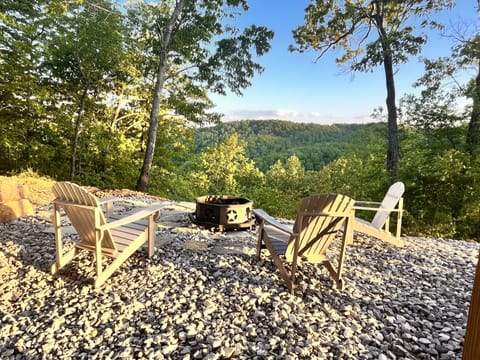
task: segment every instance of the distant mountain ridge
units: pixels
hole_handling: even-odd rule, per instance
[[[247,142],[246,155],[255,162],[258,168],[264,172],[279,160],[283,162],[293,155],[297,156],[306,170],[319,170],[325,165],[341,156],[345,151],[352,139],[368,127],[385,125],[376,123],[370,124],[345,124],[323,125],[311,123],[298,123],[282,120],[240,120],[242,121],[225,122],[212,127],[200,128],[196,130],[194,152],[199,153],[207,146],[213,146],[222,142],[236,132],[240,139]]]

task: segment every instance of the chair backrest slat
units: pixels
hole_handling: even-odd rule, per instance
[[[397,205],[405,190],[405,185],[401,182],[397,182],[392,184],[388,190],[385,196],[380,205],[380,209],[394,209]],[[390,212],[386,211],[377,211],[371,223],[374,228],[381,229],[384,225],[387,219],[390,215]]]
[[[76,184],[68,182],[58,182],[51,188],[56,197],[55,201],[59,202],[79,235],[83,244],[94,247],[96,238],[95,229],[96,228],[95,217],[98,215],[99,225],[105,224],[106,220],[97,198]],[[106,231],[102,240],[102,248],[117,250],[117,248],[110,232]]]
[[[343,195],[333,194],[322,194],[308,197],[302,199],[294,226],[294,232],[299,234],[299,245],[298,256],[306,260],[310,257],[318,257],[325,254],[328,247],[344,223],[344,221],[351,213],[354,202],[351,198]],[[293,258],[294,248],[294,239],[290,239],[285,256],[289,261]]]

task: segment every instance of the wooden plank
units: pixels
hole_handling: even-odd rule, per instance
[[[115,258],[127,248],[132,242],[131,241],[127,243],[116,243],[116,250],[111,249],[107,248],[102,248],[101,251],[102,254],[109,257]],[[75,247],[82,249],[92,252],[93,252],[97,251],[95,247],[88,244],[82,243],[78,243]]]
[[[134,230],[124,227],[119,228],[110,230],[114,239],[116,245],[119,251],[122,252],[131,245],[131,244],[139,239],[144,239],[143,241],[147,240],[148,231],[148,227],[144,227],[143,230],[144,231]]]
[[[0,222],[6,222],[11,221],[24,216],[32,215],[34,212],[33,208],[29,200],[25,199],[16,200],[10,201],[4,203],[0,203]]]
[[[140,238],[129,239],[121,238],[116,238],[116,246],[119,252],[123,252],[123,251],[125,248],[131,246],[129,245]]]
[[[146,228],[148,227],[148,220],[144,220],[146,221],[136,222],[130,223],[122,225],[123,230],[124,229],[130,229],[130,230],[138,232],[138,231],[142,231]],[[126,231],[128,230],[124,230]]]
[[[116,243],[117,248],[119,253],[123,253],[132,243],[133,242],[129,242],[125,244],[120,243]]]
[[[273,247],[277,253],[277,254],[281,255],[285,254],[288,244],[288,243],[283,241],[272,238],[271,237],[271,242]]]
[[[131,223],[122,226],[127,226],[133,228],[140,229],[144,228],[148,226],[148,219],[147,218],[143,219],[137,220]],[[113,214],[109,217],[112,221],[119,220],[123,218],[124,217],[119,214]]]
[[[144,226],[141,228],[135,228],[128,226],[124,225],[110,230],[113,237],[119,236],[123,233],[129,234],[134,236],[138,236],[143,233],[144,233],[148,226]]]
[[[116,237],[115,240],[117,246],[121,245],[122,246],[127,246],[133,242],[140,237],[133,237],[129,238],[123,237]]]
[[[477,260],[477,266],[473,289],[465,337],[464,344],[463,355],[462,360],[476,360],[480,359],[480,261]]]
[[[284,241],[282,242],[288,243],[290,236],[290,234],[283,231],[281,231],[274,227],[267,224],[264,227],[265,231],[268,233],[270,238],[278,239],[280,241]]]
[[[144,235],[147,228],[144,228],[143,231],[135,230],[130,229],[121,227],[122,228],[112,229],[111,231],[112,235],[115,240],[120,239],[126,239],[132,241],[141,236]]]
[[[119,252],[120,252],[119,249],[115,250],[114,249],[102,248],[101,253],[106,256],[112,257],[113,258],[117,257]],[[95,253],[96,249],[95,246],[91,246],[90,244],[83,243],[79,243],[75,245],[78,248],[86,250]]]

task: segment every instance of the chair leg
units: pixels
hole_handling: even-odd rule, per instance
[[[96,272],[95,284],[97,281],[97,279],[102,278],[103,273],[102,258],[101,246],[97,240],[95,251]]]
[[[150,214],[149,218],[148,229],[147,228],[148,234],[148,257],[150,258],[153,256],[155,247],[155,240],[156,234],[155,229],[156,231],[155,220],[155,214]]]
[[[55,251],[56,249],[55,258],[56,256],[55,263],[51,265],[50,270],[52,275],[56,274],[60,269],[72,260],[74,256],[78,253],[78,249],[76,247],[64,254],[63,251],[63,244],[61,228],[61,221],[60,206],[56,203],[54,203],[53,216],[53,222],[55,241]]]
[[[335,282],[338,290],[341,291],[345,288],[345,282],[341,276],[341,273],[338,273],[333,267],[333,266],[329,260],[326,260],[322,263],[328,271],[330,275]]]
[[[137,247],[131,247],[128,249],[121,253],[107,266],[100,272],[102,273],[97,273],[97,276],[94,281],[94,287],[97,288],[101,286],[128,258],[139,248]]]
[[[261,252],[263,237],[267,235],[265,234],[264,229],[264,221],[262,220],[259,225],[257,239],[257,246],[256,253],[257,259],[261,260]]]
[[[341,278],[341,276],[343,269],[346,252],[346,250],[347,244],[351,243],[351,239],[353,239],[353,227],[352,225],[353,221],[353,217],[349,217],[346,221],[345,230],[342,236],[342,241],[338,263],[338,268],[337,272],[338,274],[338,278]]]
[[[403,209],[403,198],[400,198],[398,206],[399,212],[398,210],[397,217],[396,238],[399,242],[400,241],[402,221]]]
[[[66,253],[64,254],[57,255],[56,262],[51,265],[50,270],[50,274],[54,275],[63,267],[67,264],[79,253],[79,249],[75,247]]]
[[[346,220],[342,237],[342,241],[338,263],[338,268],[336,272],[329,260],[325,260],[323,263],[336,283],[337,289],[341,291],[345,288],[345,282],[342,277],[342,274],[347,244],[351,243],[351,239],[353,238],[353,226],[354,216],[352,213]]]
[[[299,244],[299,239],[297,235],[295,238],[293,258],[291,264],[291,269],[290,284],[291,284],[289,289],[291,294],[295,293],[294,292],[294,288],[296,281],[296,273],[298,256]]]
[[[294,282],[292,281],[292,277],[288,275],[288,273],[283,262],[278,255],[270,240],[269,241],[268,236],[265,232],[265,235],[264,242],[271,255],[275,265],[278,269],[280,273],[281,278],[283,279],[286,285],[289,290],[289,292],[293,294],[294,290]]]

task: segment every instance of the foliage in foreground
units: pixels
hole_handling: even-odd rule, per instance
[[[391,182],[399,180],[406,184],[405,201],[405,211],[402,230],[404,234],[463,239],[480,239],[480,160],[471,157],[467,150],[446,146],[443,140],[457,136],[466,137],[466,127],[450,128],[447,132],[443,128],[433,133],[426,134],[422,131],[406,128],[402,131],[403,138],[402,143],[403,154],[397,179],[391,179],[384,166],[386,141],[375,133],[379,129],[368,128],[363,132],[358,133],[352,141],[350,150],[343,156],[329,164],[319,171],[306,171],[298,157],[292,156],[284,162],[279,161],[268,169],[265,174],[254,168],[254,163],[245,158],[244,153],[245,142],[239,142],[235,136],[201,154],[202,161],[197,163],[196,167],[188,177],[193,180],[189,195],[198,196],[207,193],[226,193],[248,197],[252,199],[256,208],[262,208],[277,217],[294,218],[299,201],[303,197],[314,193],[335,192],[348,195],[356,199],[380,201],[383,197]],[[218,188],[216,182],[220,176],[223,180],[236,179],[232,186],[228,186],[223,182]],[[239,154],[238,161],[233,158],[226,159],[224,153]],[[201,173],[202,181],[198,180]]]
[[[465,137],[467,130],[464,126],[447,129],[443,128],[427,133],[409,128],[402,129],[402,143],[403,155],[400,163],[398,179],[390,179],[385,168],[385,138],[379,134],[387,129],[368,127],[356,134],[344,155],[318,171],[305,170],[301,160],[294,155],[284,161],[279,160],[265,172],[260,171],[252,160],[246,156],[246,142],[235,135],[202,151],[199,156],[193,157],[189,166],[172,171],[167,170],[168,165],[155,167],[148,193],[175,200],[194,201],[195,197],[207,194],[226,194],[244,196],[253,200],[255,208],[262,208],[277,217],[292,218],[296,215],[298,203],[302,197],[315,193],[334,192],[345,194],[357,199],[380,201],[391,182],[401,180],[406,184],[405,201],[405,211],[402,230],[403,234],[461,239],[480,240],[480,159],[471,156],[467,150],[459,145]],[[118,163],[116,172],[120,175],[98,173],[81,184],[108,188],[134,188],[135,172],[131,172],[131,184],[127,184],[129,167]],[[38,176],[34,171],[28,170],[20,174],[22,181]],[[447,142],[456,146],[444,146],[447,138],[460,140]]]

